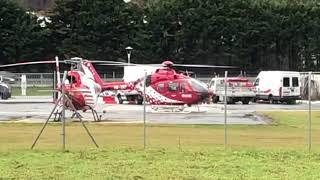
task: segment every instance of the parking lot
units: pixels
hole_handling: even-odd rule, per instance
[[[224,124],[224,106],[221,102],[217,104],[209,104],[195,105],[191,107],[185,107],[183,111],[177,111],[173,108],[164,108],[158,107],[158,110],[152,109],[151,105],[147,105],[146,111],[147,111],[146,118],[149,123],[166,124]],[[45,121],[53,107],[53,103],[48,103],[51,98],[38,98],[34,97],[33,99],[24,99],[20,98],[0,102],[0,120],[3,121],[39,122]],[[264,124],[268,123],[268,119],[260,116],[258,112],[263,111],[304,111],[308,109],[307,101],[301,101],[294,105],[280,104],[254,103],[250,103],[247,105],[243,105],[239,103],[227,105],[227,118],[228,124]],[[103,122],[108,123],[141,123],[143,119],[143,105],[119,104],[107,104],[99,103],[96,109]],[[91,112],[81,112],[85,120],[89,121],[93,121]],[[312,102],[312,110],[320,110],[320,103]],[[71,112],[67,111],[67,117],[71,117]]]

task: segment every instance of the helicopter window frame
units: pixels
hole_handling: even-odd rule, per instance
[[[177,82],[169,82],[168,85],[168,91],[170,92],[174,92],[179,91],[179,85],[181,85]]]

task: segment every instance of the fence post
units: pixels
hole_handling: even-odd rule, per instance
[[[146,142],[146,88],[147,72],[145,72],[144,82],[143,89],[143,116],[144,132],[144,148],[145,150],[147,145]]]
[[[21,76],[21,94],[22,96],[26,96],[27,85],[27,81],[26,76],[27,75],[23,74]]]
[[[41,72],[40,77],[40,83],[42,87],[44,81],[43,80],[43,74]]]
[[[224,98],[224,145],[226,149],[227,146],[227,81],[228,71],[225,71],[224,86],[225,91]]]
[[[311,140],[312,141],[311,137],[312,139],[311,134],[311,72],[309,72],[308,75],[308,102],[309,106],[308,117],[308,149],[310,153],[311,149],[311,142],[312,144]]]

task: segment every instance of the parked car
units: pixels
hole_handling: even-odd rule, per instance
[[[131,90],[121,90],[117,91],[116,96],[119,104],[123,104],[124,101],[127,101],[129,103],[139,104],[139,105],[143,104],[143,97],[137,90],[133,90],[129,89]]]
[[[243,77],[228,77],[227,80],[227,103],[229,104],[233,104],[236,102],[240,101],[244,104],[248,104],[254,97],[255,99],[255,87],[254,87],[252,82],[250,82],[247,78]],[[216,78],[212,78],[209,84],[209,88],[212,90],[215,95],[212,99],[213,103],[216,103],[220,101],[224,101],[225,92],[224,83],[224,78],[214,77]]]
[[[104,103],[109,104],[114,104],[118,103],[116,101],[115,92],[110,90],[108,90],[101,92],[99,95],[99,97],[101,97]]]
[[[293,104],[296,103],[296,100],[301,99],[300,88],[300,74],[299,72],[291,71],[261,71],[257,77],[254,84],[255,86],[257,91],[256,96],[257,100],[268,100],[272,103],[283,102],[285,102],[289,104]]]
[[[3,81],[3,77],[1,75],[0,77],[0,99],[5,99],[5,100],[11,97],[11,92],[12,94],[11,90],[11,86]]]

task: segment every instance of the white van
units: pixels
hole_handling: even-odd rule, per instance
[[[299,72],[289,71],[261,71],[257,77],[255,81],[254,85],[256,88],[256,96],[257,100],[261,99],[262,100],[268,100],[272,103],[281,102],[285,102],[289,104],[293,104],[297,101],[295,100],[301,99],[300,88],[300,74]]]

